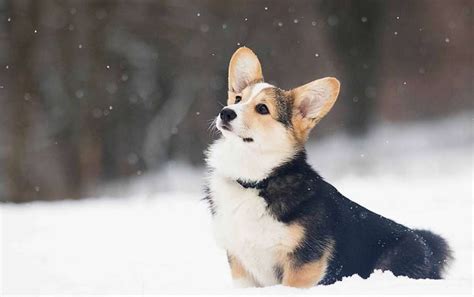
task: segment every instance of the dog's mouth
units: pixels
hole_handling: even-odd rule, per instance
[[[229,126],[225,124],[220,124],[221,128],[224,130],[226,130],[230,132],[232,131],[232,128]]]
[[[219,122],[219,127],[223,130],[230,131],[228,132],[233,132],[232,127],[226,124],[221,122],[220,124]],[[250,137],[243,137],[237,134],[236,135],[240,138],[241,138],[244,142],[249,143],[254,141],[254,139]]]

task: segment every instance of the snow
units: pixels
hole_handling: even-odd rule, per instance
[[[225,253],[216,246],[210,230],[210,215],[205,204],[201,200],[202,170],[171,162],[158,173],[141,176],[134,181],[112,184],[103,190],[100,198],[50,203],[36,202],[25,205],[3,204],[0,209],[1,253],[0,292],[6,294],[156,294],[160,293],[313,294],[469,294],[472,290],[472,172],[472,124],[473,114],[465,114],[444,121],[395,125],[381,124],[364,140],[353,139],[341,134],[318,140],[309,146],[310,163],[346,196],[376,212],[412,227],[430,229],[447,238],[454,251],[456,260],[449,269],[446,280],[413,280],[377,271],[367,280],[354,276],[330,286],[321,286],[303,290],[279,286],[267,288],[233,289]]]

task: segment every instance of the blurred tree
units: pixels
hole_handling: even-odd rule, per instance
[[[34,190],[28,169],[24,163],[24,159],[29,150],[28,136],[30,135],[29,126],[29,122],[34,111],[33,98],[38,92],[36,83],[30,73],[30,69],[33,57],[34,43],[34,39],[30,37],[34,34],[34,27],[38,19],[38,2],[23,0],[18,1],[11,1],[6,8],[12,12],[9,18],[18,17],[18,21],[15,26],[11,26],[8,32],[8,40],[9,48],[7,49],[10,57],[11,67],[8,63],[5,67],[9,74],[7,78],[7,90],[6,101],[2,108],[9,108],[7,113],[8,118],[7,123],[9,136],[6,140],[9,145],[6,152],[6,186],[8,193],[8,197],[3,197],[2,200],[10,200],[16,202],[28,201],[33,197],[35,197]]]
[[[351,102],[346,123],[346,127],[349,132],[358,135],[366,133],[371,122],[374,118],[373,113],[374,112],[379,81],[377,61],[381,58],[381,47],[379,41],[382,37],[383,32],[381,22],[385,16],[385,4],[381,1],[374,0],[358,1],[344,0],[346,1],[323,1],[320,6],[334,34],[328,34],[330,37],[329,41],[342,65],[343,70],[342,77],[341,96],[349,99],[345,102]]]

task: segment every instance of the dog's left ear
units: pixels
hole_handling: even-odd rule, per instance
[[[254,52],[250,49],[246,47],[240,47],[233,55],[231,59],[229,64],[228,77],[228,84],[229,92],[235,93],[239,93],[249,85],[253,83],[259,82],[263,82],[263,76],[260,62]]]
[[[300,137],[306,139],[310,131],[329,111],[333,106],[339,93],[340,87],[340,83],[336,78],[330,77],[320,79],[316,80],[294,89],[290,91],[294,99],[293,116],[293,121]]]

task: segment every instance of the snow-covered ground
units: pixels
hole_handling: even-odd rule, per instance
[[[383,294],[423,293],[428,294],[469,294],[472,290],[472,261],[473,243],[472,236],[473,114],[463,114],[444,121],[393,125],[379,125],[365,140],[356,140],[340,134],[317,141],[309,146],[310,161],[319,172],[345,195],[374,211],[412,227],[430,229],[446,237],[452,246],[456,259],[448,271],[447,280],[412,280],[402,277],[397,278],[389,273],[376,272],[367,281],[354,276],[330,286],[301,290],[279,286],[269,288],[233,289],[224,252],[216,247],[210,229],[210,215],[201,199],[202,171],[171,163],[159,173],[148,175],[130,183],[125,182],[107,187],[99,198],[49,203],[37,202],[26,205],[1,205],[0,236],[1,259],[0,294],[109,294],[206,293],[240,293]]]

